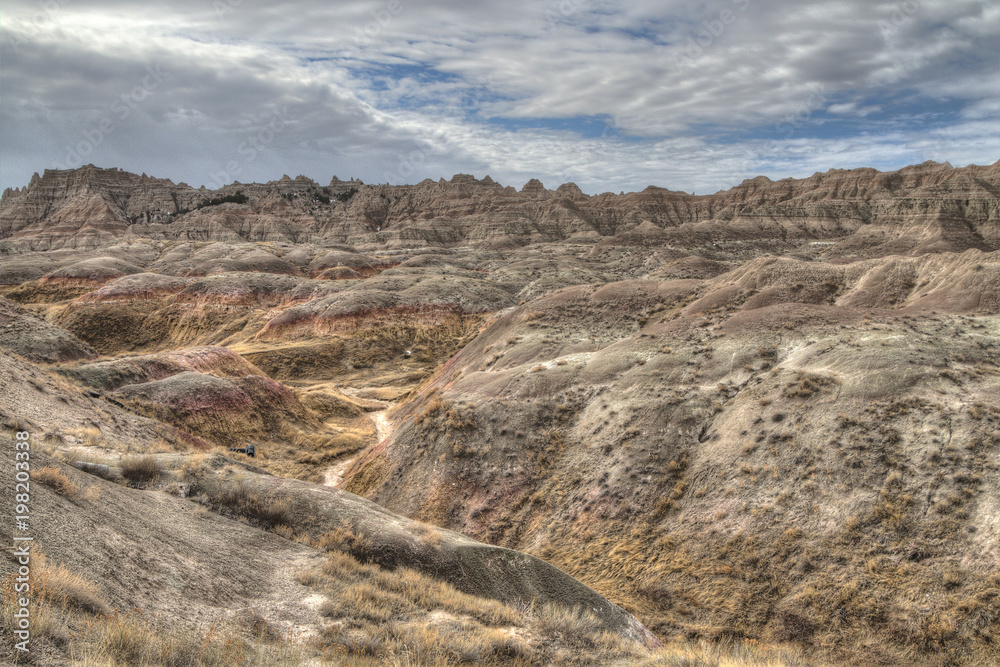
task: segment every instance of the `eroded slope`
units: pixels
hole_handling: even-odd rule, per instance
[[[1000,554],[1000,436],[1000,320],[997,316],[998,255],[973,253],[839,265],[765,259],[707,281],[639,281],[561,290],[503,313],[394,416],[399,427],[391,439],[363,453],[345,486],[401,513],[549,559],[634,612],[658,633],[713,637],[748,634],[770,641],[795,640],[833,658],[937,663],[954,655],[987,662],[995,657]]]

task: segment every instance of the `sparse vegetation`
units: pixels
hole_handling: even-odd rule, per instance
[[[143,487],[157,480],[160,474],[160,468],[155,456],[148,454],[143,455],[127,455],[123,456],[120,463],[122,476],[130,485],[134,486]]]
[[[553,664],[569,666],[595,664],[665,665],[678,658],[701,661],[677,663],[718,666],[726,664],[763,665],[800,665],[798,655],[789,649],[737,642],[727,646],[672,646],[656,650],[644,649],[604,630],[594,617],[585,610],[549,605],[520,609],[465,594],[408,568],[390,572],[373,565],[364,564],[335,549],[321,566],[299,573],[299,582],[323,592],[327,599],[321,606],[321,614],[333,621],[320,639],[327,658],[360,666],[392,664],[395,659],[411,665],[530,665]],[[726,662],[729,658],[741,658],[741,663]]]
[[[338,194],[334,196],[339,202],[344,203],[350,200],[358,191],[357,187],[352,187],[347,190]]]
[[[813,373],[800,373],[796,374],[795,379],[784,387],[783,394],[785,398],[804,398],[809,397],[821,391],[825,388],[836,384],[836,380],[832,377]]]
[[[203,200],[196,208],[205,208],[211,206],[215,206],[227,203],[246,204],[250,199],[240,191],[234,194],[226,195]]]
[[[61,495],[68,496],[75,496],[79,489],[62,471],[55,467],[51,466],[47,466],[31,472],[31,479],[41,484],[48,486]]]
[[[189,483],[191,495],[225,516],[241,520],[266,529],[271,529],[286,524],[294,507],[292,499],[268,491],[245,475],[231,475],[219,477],[213,472],[195,466],[182,470],[185,481]]]
[[[257,667],[290,667],[301,664],[306,654],[302,644],[284,644],[253,635],[248,637],[244,628],[232,623],[196,631],[169,627],[162,623],[150,619],[137,612],[115,613],[107,618],[87,624],[82,633],[82,653],[85,660],[96,662],[109,661],[115,665],[147,665],[151,667],[172,667],[176,665],[197,665],[205,667]]]
[[[997,258],[983,249],[995,242],[995,177],[925,164],[906,177],[837,172],[775,185],[761,180],[717,198],[684,201],[682,193],[520,198],[515,190],[438,183],[416,196],[392,186],[324,188],[298,180],[221,196],[148,182],[142,198],[103,191],[100,177],[89,184],[136,232],[32,238],[53,210],[65,211],[58,229],[71,228],[77,187],[38,189],[38,203],[15,210],[18,229],[1,247],[0,376],[10,397],[2,422],[31,433],[33,512],[56,528],[37,535],[80,571],[40,566],[33,621],[44,663],[184,665],[327,664],[339,665],[890,665],[985,667],[1000,662],[1000,582],[992,562],[1000,435]],[[544,558],[626,609],[669,645],[653,651],[609,633],[586,608],[528,602],[513,606],[465,594],[433,577],[453,574],[435,560],[461,547],[451,531]],[[372,529],[378,509],[343,494],[257,473],[257,468],[279,476],[333,484],[424,524],[394,518],[392,540]],[[198,210],[206,229],[171,224],[167,212],[133,210],[162,196]],[[947,210],[944,231],[902,223],[896,207]],[[286,621],[314,638],[284,652]],[[309,595],[276,562],[317,563],[299,575]],[[175,629],[185,603],[204,624]],[[133,488],[123,489],[50,462],[46,457]],[[293,606],[279,609],[280,586],[295,590]],[[342,522],[330,498],[353,503]],[[862,212],[841,226],[834,219],[841,209]],[[911,184],[933,183],[933,203]],[[429,191],[435,208],[417,210]],[[510,208],[494,219],[493,201]],[[252,444],[257,455],[230,450]]]

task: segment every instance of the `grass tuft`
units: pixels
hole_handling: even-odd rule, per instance
[[[79,489],[62,471],[53,466],[48,466],[31,472],[31,479],[39,483],[49,487],[61,495],[71,497],[76,495]]]
[[[124,456],[121,460],[122,477],[132,486],[143,487],[155,481],[159,478],[161,472],[155,457],[147,454],[148,455],[130,455]]]
[[[292,500],[265,490],[258,484],[245,477],[238,477],[234,479],[221,480],[218,485],[207,494],[209,503],[220,513],[244,520],[267,529],[288,524],[293,506]]]

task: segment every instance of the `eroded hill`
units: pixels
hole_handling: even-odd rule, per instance
[[[773,182],[763,176],[748,180],[735,188],[712,195],[696,196],[651,186],[639,193],[587,196],[571,183],[549,191],[535,179],[519,190],[467,175],[403,186],[373,185],[335,179],[324,187],[302,176],[259,184],[232,184],[215,192],[91,165],[74,170],[48,170],[24,188],[6,190],[0,203],[0,235],[5,247],[32,250],[103,247],[122,237],[162,240],[334,244],[341,243],[362,249],[471,246],[483,249],[514,248],[540,242],[619,237],[627,246],[641,241],[651,233],[679,247],[744,258],[751,254],[786,252],[816,242],[833,246],[822,250],[823,257],[875,256],[905,252],[995,250],[1000,239],[994,224],[998,219],[996,165],[955,169],[949,165],[930,162],[889,173],[871,169],[833,170],[804,179]],[[303,265],[291,258],[286,264],[275,263],[270,270],[283,274]]]
[[[690,657],[714,665],[731,658],[771,664],[994,664],[1000,639],[1000,472],[1000,164],[960,169],[928,162],[889,174],[861,168],[775,182],[761,177],[715,195],[697,196],[650,187],[639,193],[587,196],[570,183],[549,191],[535,180],[519,190],[467,176],[409,186],[373,186],[335,179],[324,188],[304,177],[206,190],[115,170],[48,171],[0,200],[0,342],[11,401],[1,408],[7,425],[36,433],[51,471],[39,497],[62,527],[42,546],[54,559],[102,589],[115,558],[70,554],[77,523],[131,526],[106,540],[126,551],[149,529],[171,543],[199,535],[205,520],[229,539],[224,565],[252,538],[277,560],[295,560],[298,576],[263,564],[241,598],[273,635],[299,630],[319,639],[301,647],[314,661],[360,651],[373,663],[404,654],[419,664],[584,664],[592,651],[622,665],[669,659],[646,628],[666,642],[711,642]],[[206,540],[181,567],[169,553],[133,555],[159,567],[126,598],[109,582],[101,604],[80,607],[58,620],[74,633],[110,609],[133,605],[169,620],[188,593],[174,584],[214,549]],[[278,655],[238,628],[239,662],[305,661],[304,654]],[[206,619],[234,622],[220,597],[196,603]],[[469,650],[414,633],[434,624]],[[253,605],[253,596],[291,593],[286,606]],[[65,633],[54,631],[49,659],[66,655]],[[62,495],[60,474],[78,490]],[[177,514],[162,526],[149,516]]]
[[[911,260],[918,293],[922,265],[953,278],[954,294],[938,293],[934,305],[948,310],[926,311],[921,293],[902,299],[886,273],[890,259],[851,269],[789,260],[731,272],[707,281],[639,281],[559,290],[499,316],[417,395],[392,415],[399,425],[391,438],[363,453],[344,486],[404,514],[546,558],[624,605],[665,636],[712,637],[750,635],[771,642],[795,640],[827,649],[833,657],[911,664],[950,660],[956,656],[995,655],[1000,485],[1000,362],[996,311],[1000,255],[972,252]]]

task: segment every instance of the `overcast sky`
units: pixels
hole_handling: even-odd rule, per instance
[[[587,193],[639,190],[650,184],[702,194],[724,189],[761,173],[774,179],[869,165],[886,171],[926,160],[989,164],[1000,158],[1000,7],[994,0],[709,0],[705,1],[515,0],[397,0],[270,2],[259,0],[174,0],[170,3],[74,0],[3,0],[0,26],[0,187],[26,186],[33,172],[92,163],[209,187],[305,174],[325,185],[332,176],[404,184],[466,172],[520,188],[531,177],[551,188],[573,180]]]

